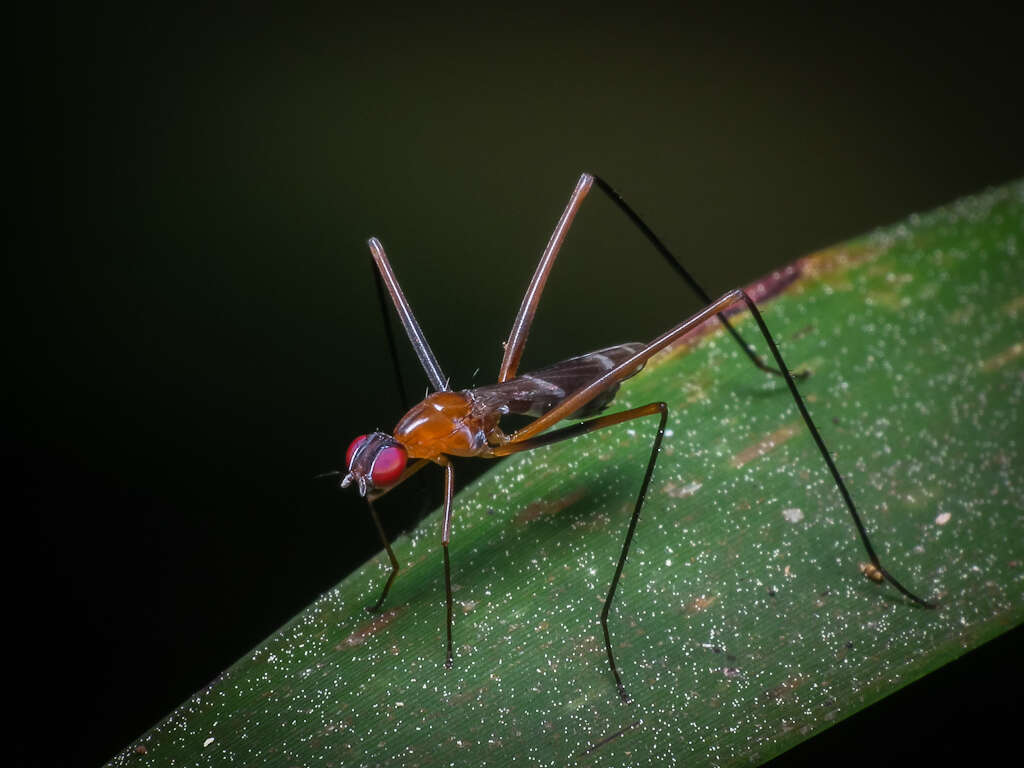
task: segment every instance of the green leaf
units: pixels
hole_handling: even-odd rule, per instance
[[[939,603],[937,610],[921,609],[858,572],[865,556],[841,499],[782,382],[755,371],[729,336],[712,326],[656,359],[621,388],[618,407],[664,399],[670,406],[669,429],[611,616],[613,641],[632,705],[620,702],[605,658],[598,619],[656,426],[650,418],[508,459],[457,496],[451,554],[456,605],[454,669],[444,669],[444,591],[438,515],[394,543],[402,568],[383,614],[366,615],[389,571],[383,554],[365,564],[119,755],[111,765],[585,765],[744,764],[766,760],[1019,623],[1024,615],[1024,481],[1021,445],[1024,386],[1023,182],[964,200],[803,260],[765,283],[771,291],[796,278],[761,307],[791,367],[813,372],[800,386],[859,507],[884,564],[910,589]],[[764,348],[748,315],[735,317],[747,339]]]

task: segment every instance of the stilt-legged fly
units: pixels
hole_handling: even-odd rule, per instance
[[[757,306],[743,290],[732,290],[713,300],[626,202],[600,177],[583,173],[543,252],[514,322],[495,384],[453,392],[414,315],[380,242],[374,237],[368,243],[378,271],[378,288],[382,280],[434,391],[405,414],[391,435],[379,432],[357,437],[348,448],[345,472],[328,473],[342,476],[341,487],[355,485],[367,502],[392,568],[378,601],[368,611],[379,611],[400,568],[372,503],[428,464],[435,463],[444,470],[442,545],[446,594],[447,668],[453,663],[452,626],[453,603],[449,554],[454,486],[453,457],[496,458],[547,445],[635,419],[656,416],[658,426],[619,557],[600,616],[608,662],[622,701],[630,701],[617,667],[607,619],[640,516],[665,431],[669,407],[661,401],[615,413],[598,415],[612,402],[622,381],[637,373],[650,358],[710,318],[717,317],[757,369],[782,377],[849,511],[870,560],[864,571],[871,580],[888,583],[920,606],[932,606],[905,588],[882,566],[839,471],[815,425],[794,380]],[[643,234],[681,279],[706,303],[706,307],[647,343],[626,343],[581,355],[530,373],[518,374],[518,367],[543,289],[571,224],[585,197],[595,185],[606,194]],[[763,361],[726,318],[727,309],[745,306],[752,315],[774,361],[774,367]],[[508,434],[501,429],[500,420],[506,413],[535,417],[528,424]],[[575,424],[545,431],[564,420],[577,420]]]

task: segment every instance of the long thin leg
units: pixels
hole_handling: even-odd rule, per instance
[[[374,613],[379,611],[395,579],[400,568],[399,563],[391,547],[374,507],[372,502],[368,499],[367,501],[371,516],[378,532],[381,541],[390,560],[392,568],[382,592],[379,598],[375,604],[366,608],[367,612]]]
[[[452,627],[453,623],[453,598],[451,586],[451,572],[449,554],[449,543],[451,535],[452,505],[454,491],[454,473],[452,463],[443,455],[439,461],[445,470],[444,505],[442,535],[446,598],[446,630],[447,650],[445,667],[451,668],[453,661]]]
[[[402,373],[397,347],[391,321],[383,279],[375,264],[372,268],[377,298],[393,368],[402,413],[408,412],[410,406],[406,387]],[[419,516],[423,517],[432,506],[432,495],[427,486],[426,478],[421,475],[418,479],[420,490],[421,507]]]
[[[448,382],[415,317],[410,304],[405,297],[382,246],[378,239],[374,237],[368,241],[369,248],[394,304],[404,328],[418,358],[431,384],[436,391],[445,391],[449,389]]]
[[[526,440],[504,446],[494,452],[501,455],[530,449],[567,439],[642,417],[659,414],[660,418],[657,432],[652,444],[650,457],[636,501],[618,561],[600,617],[607,656],[621,699],[627,703],[631,700],[622,681],[615,659],[608,626],[608,617],[636,528],[655,466],[664,434],[668,413],[667,405],[663,402],[658,402],[603,416]]]
[[[593,183],[593,177],[585,173],[580,177],[567,205],[554,229],[544,250],[524,297],[507,341],[498,377],[498,383],[503,382],[515,376],[536,311],[549,274],[570,226]]]
[[[399,393],[400,403],[403,413],[409,410],[409,406],[404,379],[402,375],[396,344],[385,296],[385,287],[379,270],[374,266],[373,273],[377,296],[388,346],[393,366],[394,375]]]
[[[923,607],[933,608],[936,604],[923,600],[908,590],[883,567],[871,543],[862,520],[835,463],[810,415],[805,403],[797,388],[792,376],[786,367],[780,352],[764,321],[760,312],[753,300],[744,291],[737,291],[752,314],[774,357],[781,370],[800,413],[835,481],[837,487],[852,517],[860,537],[871,562],[881,576],[905,596]]]
[[[641,364],[708,319],[741,302],[745,304],[753,316],[786,382],[795,403],[822,456],[849,511],[869,558],[879,574],[902,594],[922,606],[929,607],[933,605],[910,592],[881,565],[850,494],[815,424],[770,332],[755,304],[744,291],[738,289],[729,292],[694,315],[664,333],[638,352],[568,397],[551,410],[508,437],[508,443],[518,443],[534,437],[559,421],[566,418],[609,387],[625,378]]]
[[[366,498],[369,510],[379,536],[391,563],[392,569],[379,598],[375,604],[367,607],[367,611],[373,613],[379,611],[387,596],[400,568],[399,563],[391,547],[375,509],[373,502],[392,490],[431,462],[424,460],[419,460],[407,468],[399,479],[392,486],[372,492]]]
[[[589,173],[583,172],[544,250],[524,297],[507,341],[498,378],[499,383],[515,377],[538,305],[549,275],[572,222],[592,186],[596,184],[644,235],[671,267],[705,303],[711,304],[711,298],[693,276],[689,273],[642,219],[606,181]],[[723,313],[718,313],[718,319],[728,330],[752,362],[760,369],[773,374],[782,375],[780,371],[764,363],[760,357],[732,325]]]

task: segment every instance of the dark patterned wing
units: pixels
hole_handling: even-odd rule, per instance
[[[539,416],[549,411],[573,393],[642,350],[646,345],[639,343],[627,343],[584,354],[538,370],[518,376],[505,382],[473,389],[472,395],[482,406],[504,413]],[[600,413],[614,398],[621,382],[617,382],[567,418],[581,419]],[[635,375],[644,365],[640,364],[628,376]]]

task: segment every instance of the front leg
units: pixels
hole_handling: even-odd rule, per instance
[[[367,503],[373,520],[386,552],[390,560],[392,568],[383,590],[377,602],[373,605],[366,608],[367,612],[374,613],[379,611],[395,579],[400,568],[399,563],[390,545],[371,500],[367,497]]]
[[[451,572],[449,554],[449,544],[451,533],[451,525],[452,505],[454,490],[454,473],[452,464],[446,456],[440,456],[438,462],[445,470],[444,505],[444,512],[442,534],[446,597],[446,625],[447,649],[445,667],[451,669],[453,662],[453,645],[452,636],[453,614],[453,598],[451,584]]]

